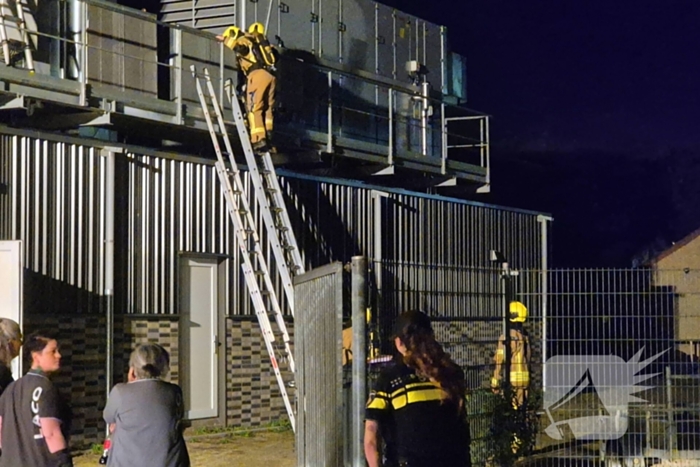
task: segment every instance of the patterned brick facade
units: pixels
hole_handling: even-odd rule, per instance
[[[272,367],[270,363],[256,318],[236,318],[226,320],[227,342],[227,367],[226,402],[227,425],[232,426],[256,427],[279,420],[287,416]],[[293,325],[289,321],[287,328],[293,341]],[[289,393],[293,401],[294,394],[290,388]],[[280,349],[279,355],[283,355],[283,349]]]
[[[25,334],[41,328],[58,330],[62,356],[62,369],[54,379],[61,391],[71,403],[73,416],[71,445],[84,446],[102,441],[104,433],[102,410],[106,401],[105,370],[106,360],[105,317],[87,315],[27,315],[24,322]],[[227,334],[226,343],[226,422],[228,426],[255,427],[274,422],[287,416],[258,326],[256,318],[226,319]],[[116,318],[114,325],[114,383],[126,381],[129,354],[136,344],[148,342],[158,342],[171,353],[171,372],[165,379],[175,383],[179,381],[178,316],[129,315]],[[288,331],[293,334],[293,326],[289,322]],[[293,398],[293,389],[289,396]]]

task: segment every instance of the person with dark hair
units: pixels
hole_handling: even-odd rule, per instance
[[[383,370],[367,404],[364,443],[365,454],[369,467],[396,465],[402,467],[463,467],[471,465],[469,448],[470,440],[464,402],[466,386],[463,370],[450,357],[436,340],[429,317],[421,311],[406,311],[399,316],[395,327],[394,344],[400,356],[396,364]],[[391,452],[395,453],[396,459],[382,463],[379,446],[381,434],[388,429],[391,433]]]
[[[190,463],[188,452],[182,433],[183,429],[181,422],[184,414],[182,391],[179,386],[161,380],[168,372],[170,363],[169,354],[163,347],[157,344],[141,344],[131,353],[128,374],[128,382],[114,385],[103,413],[104,419],[110,426],[112,439],[107,465],[114,467],[189,467]]]
[[[4,391],[14,380],[12,375],[11,364],[12,360],[19,355],[19,350],[22,344],[22,334],[19,325],[13,320],[5,318],[0,318],[0,396]]]
[[[24,342],[24,353],[31,356],[31,368],[28,373],[8,387],[0,398],[0,448],[4,451],[0,461],[0,467],[73,467],[68,445],[69,417],[67,406],[62,401],[56,388],[48,377],[59,370],[61,357],[55,333],[48,331],[38,331],[30,335]]]

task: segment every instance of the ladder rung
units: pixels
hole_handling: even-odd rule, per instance
[[[280,224],[276,225],[276,229],[281,232],[285,232],[289,231],[289,228],[283,225],[278,225]]]
[[[265,188],[265,192],[269,194],[273,194],[277,192],[278,191],[274,188],[268,187],[269,188]]]
[[[283,211],[283,208],[277,207],[278,206],[273,206],[272,208],[271,206],[271,211],[277,214]]]
[[[241,208],[242,209],[238,209],[239,214],[246,215],[249,211],[245,209]]]
[[[296,247],[292,245],[288,244],[283,244],[283,249],[287,251],[291,251],[295,249]]]

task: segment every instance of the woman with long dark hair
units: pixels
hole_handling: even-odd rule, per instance
[[[383,370],[367,404],[364,445],[366,457],[369,467],[390,466],[413,467],[464,467],[470,465],[469,444],[469,429],[465,416],[464,400],[466,389],[464,373],[436,341],[430,320],[427,315],[419,311],[407,311],[400,315],[395,326],[394,343],[400,356],[396,364]],[[379,445],[381,436],[390,438],[389,458],[381,459]]]

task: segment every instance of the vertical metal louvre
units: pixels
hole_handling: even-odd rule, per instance
[[[286,172],[280,180],[294,229],[307,268],[333,261],[348,261],[352,256],[361,255],[399,263],[489,268],[488,249],[502,250],[517,269],[538,267],[541,253],[538,213],[516,211],[448,198],[339,183]],[[245,291],[236,247],[212,161],[157,152],[127,150],[117,155],[115,272],[117,279],[115,303],[120,314],[176,314],[176,262],[179,251],[225,255],[230,281],[227,298],[231,314],[252,314],[250,301]],[[6,129],[0,140],[3,150],[0,159],[0,232],[3,238],[26,240],[26,264],[39,275],[76,288],[73,292],[97,293],[103,288],[104,250],[105,168],[101,150],[84,140],[46,135],[39,137],[20,131]],[[242,173],[255,218],[260,223],[260,214],[249,187],[248,172]],[[417,280],[416,271],[398,271],[407,280]],[[274,256],[264,247],[270,266],[274,271]],[[261,244],[268,244],[265,230],[260,228]]]
[[[38,291],[27,295],[33,299],[26,306],[42,307],[45,312],[66,313],[100,311],[100,302],[96,299],[104,290],[104,251],[105,182],[105,159],[99,149],[87,146],[46,140],[21,135],[0,135],[0,235],[5,239],[21,239],[24,243],[24,263],[29,272],[26,288],[28,292]]]

